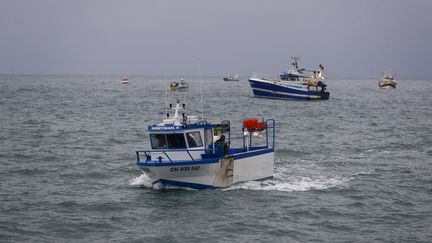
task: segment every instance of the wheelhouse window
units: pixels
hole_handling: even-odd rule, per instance
[[[171,149],[184,149],[186,148],[186,144],[184,135],[183,133],[180,133],[176,134],[166,134],[168,143],[168,147]]]
[[[165,134],[150,134],[151,145],[153,149],[162,149],[167,148],[166,143],[166,141]]]
[[[199,131],[195,131],[197,132],[192,132],[186,133],[187,140],[189,148],[202,147],[203,145],[203,144],[200,133]]]

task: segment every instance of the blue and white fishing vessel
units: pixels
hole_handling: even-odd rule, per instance
[[[175,108],[171,105],[175,110],[174,118],[170,118],[169,113],[162,123],[148,126],[151,150],[136,151],[137,164],[144,172],[155,188],[176,187],[184,187],[198,189],[227,187],[233,184],[253,180],[261,180],[273,177],[274,159],[275,125],[274,120],[247,119],[243,121],[242,134],[242,146],[235,148],[230,146],[231,142],[231,126],[229,121],[213,122],[208,122],[204,120],[199,120],[197,116],[187,116],[183,113],[179,115],[180,110],[185,108],[184,104],[180,105],[178,100]]]
[[[311,70],[299,69],[298,64],[299,57],[292,57],[293,61],[292,65],[289,71],[280,73],[278,76],[265,74],[255,73],[252,76],[249,80],[249,82],[255,97],[282,99],[313,100],[329,100],[329,92],[325,91],[327,86],[324,81],[327,79],[324,76],[324,66],[320,64],[318,70]]]

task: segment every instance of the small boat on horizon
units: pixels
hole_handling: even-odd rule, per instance
[[[379,81],[379,87],[383,89],[395,89],[397,85],[397,83],[394,79],[394,76],[396,75],[389,73],[386,74],[382,74],[382,78]]]
[[[199,120],[197,116],[186,116],[184,112],[180,116],[180,111],[186,107],[180,104],[178,99],[175,108],[174,117],[170,118],[169,113],[162,123],[148,126],[151,150],[136,151],[136,163],[150,180],[153,188],[180,187],[199,189],[227,187],[236,183],[254,180],[261,180],[273,177],[274,161],[275,123],[273,119],[244,119],[241,134],[243,147],[231,147],[231,126],[228,120],[217,122],[210,122],[203,120]]]
[[[329,92],[325,91],[327,86],[324,81],[326,80],[324,73],[324,66],[320,64],[318,70],[312,70],[300,69],[298,66],[298,61],[301,57],[292,57],[293,61],[289,71],[280,73],[278,76],[265,74],[255,73],[252,76],[249,80],[249,82],[255,97],[279,99],[313,100],[329,100]]]
[[[123,76],[121,82],[123,84],[128,84],[129,82],[128,78],[125,76]]]
[[[178,81],[172,82],[170,83],[169,86],[170,91],[183,91],[189,88],[188,84],[185,82],[183,78],[182,77],[179,83]]]
[[[239,81],[239,75],[237,74],[234,75],[228,74],[228,76],[224,77],[223,80],[226,81]]]

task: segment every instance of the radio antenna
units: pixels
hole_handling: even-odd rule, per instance
[[[168,107],[167,92],[166,75],[166,60],[164,60],[164,83],[163,87],[164,85],[165,97],[165,111],[166,111],[165,113],[167,116],[168,119],[168,109],[167,111]]]
[[[200,92],[200,96],[201,112],[201,119],[204,120],[203,115],[204,111],[203,110],[203,99],[202,88],[201,73],[201,68],[200,61],[198,61],[198,70],[199,76]]]

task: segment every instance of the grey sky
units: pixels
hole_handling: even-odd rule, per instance
[[[298,0],[263,1],[247,0],[220,0],[216,1],[196,0],[177,1],[159,0],[150,1],[140,0],[97,1],[87,0],[0,0],[0,73],[19,74],[75,74],[162,75],[165,61],[168,75],[197,75],[200,61],[202,75],[223,75],[229,72],[247,76],[254,72],[274,73],[287,69],[293,55],[302,56],[302,65],[311,68],[323,63],[330,77],[360,77],[371,78],[390,68],[402,79],[429,79],[432,66],[432,0]]]

